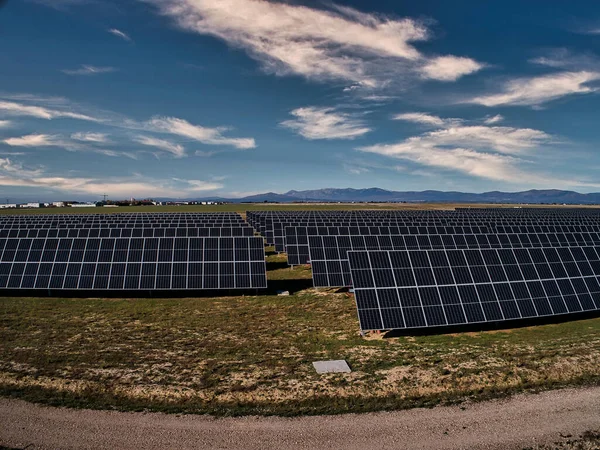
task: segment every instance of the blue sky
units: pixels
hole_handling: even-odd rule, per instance
[[[111,198],[244,196],[252,193],[337,187],[377,187],[396,190],[460,190],[473,192],[554,188],[600,192],[600,95],[600,3],[589,1],[439,1],[401,2],[389,0],[354,1],[172,0],[7,0],[0,9],[0,198],[19,200],[101,199],[105,192]]]

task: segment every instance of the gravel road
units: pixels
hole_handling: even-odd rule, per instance
[[[292,418],[252,417],[218,419],[200,416],[180,416],[155,413],[131,413],[68,409],[39,406],[18,400],[0,399],[0,444],[11,448],[44,449],[106,448],[133,449],[287,449],[406,449],[517,449],[562,441],[572,434],[574,438],[587,430],[600,430],[600,386],[580,389],[568,389],[520,395],[504,400],[429,409],[416,409],[386,413]]]

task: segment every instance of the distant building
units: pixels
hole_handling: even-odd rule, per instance
[[[61,201],[56,201],[58,202],[52,202],[52,206],[57,207],[63,207],[65,206],[65,202]]]
[[[17,204],[12,204],[6,203],[8,204],[0,204],[0,209],[15,209],[17,208]]]
[[[70,206],[73,208],[85,208],[96,207],[96,204],[94,203],[74,203]]]
[[[22,204],[21,203],[20,208],[39,208],[43,205],[41,203],[33,202],[29,202],[29,203]]]

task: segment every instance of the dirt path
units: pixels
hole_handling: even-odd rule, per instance
[[[359,415],[307,417],[290,419],[283,418],[255,417],[216,419],[199,416],[180,416],[151,413],[130,413],[52,408],[35,405],[17,400],[0,399],[0,445],[16,448],[111,448],[130,449],[199,448],[222,449],[365,449],[369,448],[388,449],[414,448],[423,449],[457,449],[461,448],[494,449],[519,448],[562,441],[569,435],[577,436],[586,431],[600,429],[600,387],[552,391],[534,395],[521,395],[505,400],[459,406]]]

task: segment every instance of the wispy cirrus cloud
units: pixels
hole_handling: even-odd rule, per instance
[[[212,191],[217,190],[224,188],[223,184],[217,181],[189,180],[183,180],[175,178],[176,181],[184,182],[188,185],[187,190],[194,192]]]
[[[135,142],[146,146],[150,146],[161,150],[171,154],[177,158],[181,158],[186,156],[185,148],[181,145],[165,140],[152,137],[148,136],[138,136],[133,139]]]
[[[107,32],[124,40],[128,42],[132,42],[132,38],[129,35],[122,31],[118,29],[115,28],[111,28],[107,30]]]
[[[296,109],[289,113],[296,118],[281,122],[280,125],[293,131],[305,138],[310,140],[327,139],[325,140],[340,139],[354,139],[363,135],[371,131],[371,129],[364,125],[363,121],[348,114],[337,111],[333,108],[327,107],[305,107]]]
[[[534,77],[520,78],[509,81],[503,85],[500,92],[491,94],[477,96],[464,101],[464,103],[472,103],[490,107],[507,105],[526,106],[536,106],[564,97],[579,94],[587,94],[597,92],[598,88],[589,84],[600,80],[600,71],[580,71],[578,72],[562,72]]]
[[[359,148],[360,151],[382,155],[412,161],[425,166],[456,171],[472,176],[499,181],[505,181],[512,182],[523,181],[523,172],[517,168],[518,160],[510,156],[495,154],[483,153],[464,148],[442,149],[435,147],[419,148],[417,138],[399,144],[377,145]]]
[[[179,197],[189,195],[197,192],[221,189],[224,185],[219,183],[194,179],[190,180],[182,179],[150,179],[140,174],[128,177],[78,177],[58,176],[49,172],[45,167],[29,168],[10,158],[0,158],[0,186],[7,186],[41,188],[54,191],[73,193],[82,193],[97,196],[101,193],[128,198],[129,197],[141,197],[166,196]]]
[[[367,167],[345,163],[343,163],[342,166],[346,172],[352,175],[361,175],[365,173],[369,173],[372,171]]]
[[[58,135],[38,134],[31,134],[18,137],[8,138],[3,140],[4,143],[10,146],[17,147],[39,147],[58,146],[62,146],[62,142]]]
[[[504,119],[505,118],[501,115],[499,114],[497,115],[491,116],[484,119],[484,123],[487,125],[497,124],[498,123],[503,121]]]
[[[0,120],[0,128],[8,128],[12,126],[13,125],[11,121],[5,120]]]
[[[256,144],[254,138],[233,138],[224,136],[223,133],[229,129],[225,127],[212,128],[195,125],[183,119],[172,117],[155,117],[144,124],[145,130],[161,133],[168,133],[196,141],[206,144],[217,145],[228,145],[242,150],[247,149],[255,148]]]
[[[71,134],[71,139],[84,142],[97,143],[104,144],[109,142],[109,140],[106,133],[84,132],[78,132]]]
[[[593,36],[600,35],[600,21],[596,20],[575,20],[567,29],[574,33]]]
[[[249,149],[257,147],[254,138],[245,138],[229,137],[224,134],[232,127],[209,127],[193,124],[181,118],[156,116],[147,121],[139,121],[108,111],[98,111],[88,112],[89,108],[83,108],[62,98],[47,98],[26,94],[8,96],[0,94],[0,117],[7,116],[17,116],[51,120],[56,119],[75,119],[93,122],[112,129],[116,135],[120,129],[148,133],[169,134],[209,145],[230,146],[240,149]],[[71,134],[71,140],[92,143],[109,143],[104,132],[77,132]]]
[[[299,75],[316,81],[337,80],[359,84],[367,88],[382,87],[403,76],[448,81],[480,70],[483,65],[469,58],[452,56],[426,56],[415,47],[416,42],[429,40],[432,35],[424,22],[409,18],[397,18],[376,14],[363,13],[353,8],[327,3],[320,9],[277,1],[253,0],[148,0],[156,5],[162,14],[171,17],[181,29],[215,37],[225,41],[231,46],[243,49],[253,58],[260,62],[266,72],[278,75]]]
[[[53,119],[64,118],[75,119],[94,122],[99,122],[102,120],[89,115],[76,112],[70,109],[65,108],[57,109],[37,104],[37,105],[28,104],[23,102],[7,101],[0,99],[0,115],[15,116],[24,116],[50,120]]]
[[[113,157],[127,157],[133,159],[137,159],[137,154],[130,152],[112,150],[96,146],[96,144],[103,144],[109,142],[100,140],[98,136],[90,136],[90,132],[85,136],[78,136],[76,132],[70,139],[61,135],[33,134],[10,138],[5,139],[1,142],[12,147],[33,148],[43,148],[54,147],[69,151],[73,151],[95,153]]]
[[[102,67],[90,65],[83,65],[76,69],[63,69],[62,72],[68,75],[80,75],[87,76],[96,75],[115,72],[115,71],[119,70],[114,67],[110,67],[108,66]]]
[[[360,151],[405,160],[427,167],[453,171],[484,179],[516,183],[526,181],[533,183],[542,182],[543,177],[525,172],[521,167],[526,164],[522,157],[534,149],[553,143],[553,137],[542,131],[533,129],[496,126],[454,124],[445,128],[445,122],[442,118],[442,128],[416,136],[391,144],[379,144],[357,148]]]
[[[439,127],[443,127],[460,124],[463,120],[454,118],[444,119],[430,114],[418,112],[413,112],[409,113],[403,113],[395,115],[391,119],[396,120],[411,122],[429,126]]]

